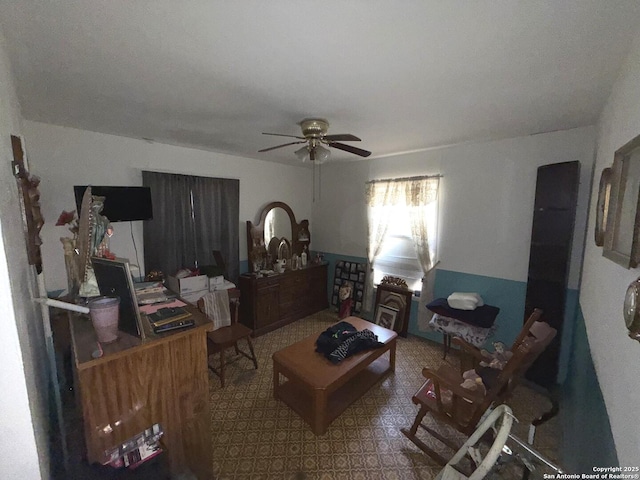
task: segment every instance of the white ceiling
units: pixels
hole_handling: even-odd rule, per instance
[[[297,123],[305,117],[324,117],[331,123],[330,134],[353,133],[363,140],[352,145],[373,151],[373,158],[456,143],[533,134],[594,124],[640,24],[639,0],[333,0],[315,1],[293,0],[134,0],[0,0],[0,27],[5,37],[25,119],[286,163],[297,164],[294,145],[262,154],[257,150],[286,142],[290,139],[261,135],[261,131],[300,135]],[[332,148],[332,158],[353,160],[361,158]]]

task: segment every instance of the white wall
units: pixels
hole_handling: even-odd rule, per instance
[[[142,185],[141,171],[145,170],[240,179],[240,260],[247,260],[246,235],[246,220],[258,221],[260,209],[267,203],[274,201],[286,202],[292,209],[297,220],[310,219],[312,200],[312,171],[306,167],[297,167],[168,145],[33,122],[25,122],[25,132],[33,172],[42,178],[41,189],[43,213],[47,222],[42,230],[46,285],[49,291],[67,288],[62,245],[58,238],[71,235],[64,227],[56,227],[55,222],[62,211],[75,209],[73,185]],[[131,235],[131,227],[138,252],[139,263],[143,263],[142,221],[114,223],[115,233],[110,242],[111,250],[119,257],[129,258],[131,263],[137,263]],[[314,225],[310,223],[313,242]]]
[[[572,264],[569,286],[577,289],[592,172],[595,133],[591,127],[481,143],[462,145],[374,160],[334,163],[322,165],[322,187],[319,198],[314,206],[314,249],[362,257],[366,256],[366,215],[364,207],[364,185],[367,180],[442,173],[439,254],[442,269],[525,282],[527,277],[537,167],[547,164],[577,160],[581,162],[580,189],[579,194]]]
[[[627,337],[622,314],[623,299],[628,285],[640,275],[638,269],[627,270],[604,258],[600,247],[596,247],[593,239],[598,182],[602,169],[611,165],[616,150],[640,134],[640,37],[638,37],[614,87],[598,123],[597,157],[595,168],[595,180],[592,191],[588,233],[585,254],[580,300],[593,360],[608,412],[619,461],[621,466],[634,466],[638,464],[638,454],[640,450],[640,429],[638,425],[638,406],[640,402],[640,384],[637,370],[640,363],[640,345]]]
[[[25,240],[16,181],[10,173],[13,156],[11,147],[10,134],[21,135],[19,107],[3,36],[0,31],[0,152],[2,173],[0,177],[0,232],[2,240],[0,244],[0,302],[2,314],[2,346],[0,350],[0,409],[2,417],[0,421],[0,479],[26,479],[49,478],[49,472],[46,362],[42,321],[39,310],[31,298],[36,292],[35,268],[28,265]]]

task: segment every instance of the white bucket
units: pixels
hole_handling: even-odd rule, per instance
[[[89,302],[90,316],[99,342],[104,343],[108,343],[117,340],[118,336],[119,308],[120,299],[117,297],[99,297]]]

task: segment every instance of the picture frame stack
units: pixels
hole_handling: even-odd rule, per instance
[[[413,293],[408,287],[405,280],[398,277],[386,276],[382,280],[380,284],[376,286],[376,299],[375,303],[376,307],[374,322],[375,323],[395,331],[402,337],[407,337]]]
[[[374,323],[382,327],[386,328],[390,330],[395,330],[398,315],[400,310],[393,306],[381,304],[377,306]]]
[[[353,262],[345,260],[340,260],[336,262],[331,300],[331,305],[338,310],[340,306],[339,291],[341,286],[348,281],[352,286],[352,292],[353,304],[351,314],[359,314],[362,310],[363,306],[364,292],[366,276],[366,263],[361,263]]]

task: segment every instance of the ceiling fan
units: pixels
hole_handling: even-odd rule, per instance
[[[262,134],[295,138],[300,140],[260,150],[258,152],[265,152],[291,145],[302,144],[308,144],[295,152],[296,156],[303,161],[309,160],[318,163],[323,163],[330,155],[330,151],[321,145],[335,148],[364,157],[371,155],[370,151],[365,150],[339,142],[346,141],[361,141],[361,139],[351,134],[339,134],[327,135],[329,124],[327,120],[316,118],[309,118],[303,120],[299,123],[303,136],[299,136],[273,133],[264,133]]]

